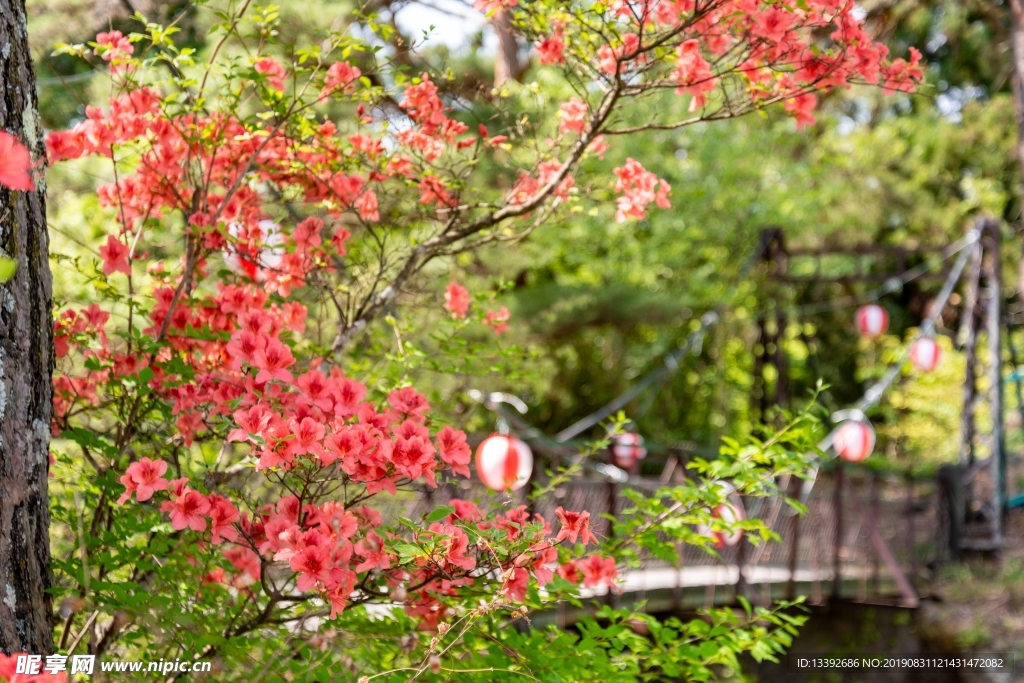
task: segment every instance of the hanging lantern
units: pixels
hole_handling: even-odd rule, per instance
[[[533,454],[529,447],[522,441],[510,435],[493,434],[477,446],[475,461],[477,472],[483,484],[494,491],[517,490],[525,486],[529,479],[533,468]]]
[[[859,331],[862,336],[868,339],[875,339],[884,334],[888,327],[889,319],[887,311],[877,304],[868,304],[858,309],[855,316],[856,324]]]
[[[834,435],[833,446],[840,457],[849,462],[861,462],[871,455],[875,444],[875,433],[870,424],[855,420],[851,420],[843,423],[839,426]]]
[[[915,368],[920,372],[925,373],[933,371],[938,365],[941,359],[941,349],[933,337],[920,337],[913,342],[910,349],[910,359]]]
[[[239,275],[245,275],[253,281],[262,281],[266,279],[266,269],[278,269],[285,255],[284,243],[285,237],[280,230],[280,225],[271,220],[265,219],[258,222],[256,228],[248,227],[238,222],[233,222],[228,225],[228,234],[235,243],[231,245],[223,252],[225,263],[229,269]]]
[[[647,451],[643,445],[644,441],[643,437],[638,434],[630,432],[616,435],[613,439],[612,450],[614,464],[623,469],[631,469],[638,461],[646,456]]]
[[[712,509],[712,517],[730,524],[741,521],[746,519],[742,498],[735,491],[734,487],[721,481],[718,485],[727,499]],[[740,541],[744,533],[740,528],[731,533],[715,531],[704,525],[700,525],[697,532],[712,539],[716,548],[733,547]]]

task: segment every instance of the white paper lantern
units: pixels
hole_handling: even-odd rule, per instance
[[[920,372],[927,373],[935,370],[941,359],[941,348],[933,337],[920,337],[912,343],[910,351],[910,359],[915,368]]]
[[[858,309],[855,316],[856,324],[861,335],[868,339],[875,339],[885,333],[888,327],[889,319],[887,311],[877,304],[868,304]]]
[[[841,424],[836,431],[834,436],[833,445],[840,457],[849,462],[860,462],[871,456],[875,443],[875,432],[869,423],[852,420]]]
[[[643,445],[644,441],[643,437],[636,433],[629,432],[616,435],[613,439],[612,452],[615,465],[624,469],[630,469],[634,466],[636,462],[645,457],[647,452]]]
[[[712,516],[727,523],[735,523],[746,519],[744,507],[740,497],[733,486],[721,481],[718,485],[726,499],[712,510]],[[716,548],[731,547],[739,543],[743,535],[743,531],[738,529],[731,533],[716,531],[704,525],[700,525],[697,532],[712,539]]]
[[[247,239],[263,244],[258,253],[240,253],[236,245],[230,246],[224,253],[225,264],[235,273],[248,276],[251,280],[260,281],[265,279],[264,269],[274,269],[279,267],[286,252],[283,246],[284,237],[277,222],[265,219],[258,222],[258,230],[252,229],[246,231],[240,223],[234,221],[228,225],[228,235],[237,241],[245,231]]]
[[[533,467],[533,454],[529,447],[522,441],[510,435],[493,434],[477,446],[475,461],[477,472],[483,484],[494,491],[518,490],[528,483]]]

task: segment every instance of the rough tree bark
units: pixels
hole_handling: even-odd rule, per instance
[[[47,486],[51,400],[51,373],[53,360],[51,276],[48,263],[48,241],[45,211],[45,185],[41,177],[34,192],[15,192],[0,187],[0,253],[18,261],[15,277],[0,285],[0,651],[8,653],[22,651],[45,655],[53,653],[51,618],[52,602],[47,590],[52,584],[49,543],[49,503]],[[36,86],[28,40],[24,0],[0,0],[0,128],[16,136],[30,148],[34,159],[44,160],[42,133],[37,110]]]

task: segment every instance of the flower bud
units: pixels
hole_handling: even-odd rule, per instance
[[[441,673],[442,667],[441,660],[439,656],[435,655],[431,655],[428,659],[428,666],[432,673],[437,674]]]

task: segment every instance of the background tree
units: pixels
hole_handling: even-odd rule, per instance
[[[0,1],[0,134],[0,174],[0,252],[6,272],[0,287],[0,653],[24,650],[43,652],[52,651],[51,596],[46,592],[51,587],[48,478],[51,411],[51,373],[53,364],[52,305],[44,183],[33,189],[17,149],[24,143],[41,164],[44,158],[43,132],[37,109],[36,86],[23,0]]]

